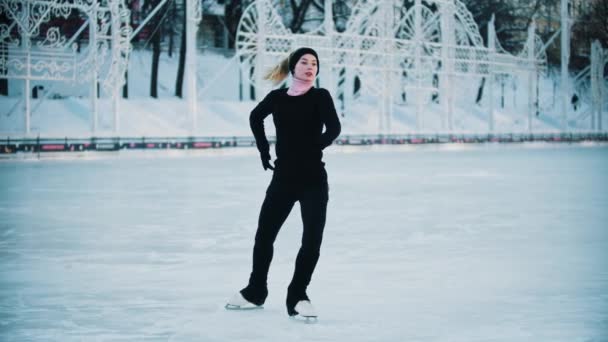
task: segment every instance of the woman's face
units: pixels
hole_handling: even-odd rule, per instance
[[[316,58],[311,54],[304,54],[299,60],[296,64],[294,71],[294,77],[303,80],[308,81],[312,81],[316,78],[318,67]]]

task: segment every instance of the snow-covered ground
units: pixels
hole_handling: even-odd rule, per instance
[[[97,132],[92,133],[92,116],[89,83],[39,82],[31,84],[43,86],[48,99],[32,99],[31,131],[30,136],[58,137],[121,136],[237,136],[250,135],[248,124],[248,115],[257,102],[249,99],[249,84],[239,81],[239,67],[236,59],[208,51],[198,54],[198,104],[197,129],[191,130],[191,120],[186,102],[174,95],[178,54],[170,57],[165,52],[160,57],[158,99],[149,98],[151,55],[147,50],[134,50],[131,55],[129,69],[129,100],[119,100],[119,116],[118,131],[113,131],[114,120],[111,101],[105,95],[99,102],[99,119]],[[408,94],[408,103],[394,103],[389,129],[380,119],[381,107],[379,99],[370,92],[363,91],[362,95],[350,106],[343,110],[338,98],[334,99],[343,124],[343,134],[399,134],[417,132],[437,133],[446,131],[442,126],[443,105],[430,101],[430,94],[424,95],[418,124],[416,117],[416,96],[412,93]],[[504,86],[498,81],[494,83],[495,105],[495,133],[528,132],[528,101],[526,76],[506,80]],[[489,130],[489,88],[485,88],[485,96],[479,105],[474,103],[481,79],[477,77],[455,79],[453,88],[454,96],[453,133],[467,132],[484,133]],[[559,79],[548,74],[541,77],[539,89],[541,113],[532,119],[532,131],[537,132],[561,132],[559,90]],[[0,96],[0,136],[16,138],[25,136],[24,102],[22,98],[23,82],[18,80],[10,80],[10,97]],[[580,115],[590,109],[584,102],[577,112],[570,108],[569,119],[569,131],[590,130],[590,116]],[[505,108],[499,107],[504,89]],[[240,92],[244,100],[240,101]],[[604,122],[608,121],[604,114]]]
[[[0,161],[0,341],[497,341],[608,342],[608,147],[604,145],[545,145],[467,145],[451,144],[426,146],[331,147],[325,157],[330,178],[330,204],[322,254],[309,293],[321,316],[316,326],[288,320],[284,306],[285,291],[292,272],[302,230],[297,205],[277,239],[269,280],[270,294],[264,310],[233,313],[222,308],[226,300],[247,281],[258,212],[271,173],[262,171],[256,151],[250,148],[197,151],[123,151],[118,154],[93,153],[82,158]]]

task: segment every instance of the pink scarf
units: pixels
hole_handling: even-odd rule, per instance
[[[287,92],[288,95],[293,96],[297,96],[301,95],[305,93],[311,88],[313,87],[313,85],[314,81],[307,81],[292,77],[292,82]]]

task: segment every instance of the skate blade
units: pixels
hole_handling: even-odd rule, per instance
[[[226,304],[225,307],[226,310],[241,311],[246,311],[263,309],[263,306],[257,306],[253,305],[249,306],[241,306],[229,304]]]
[[[301,322],[307,324],[314,324],[318,322],[318,317],[316,316],[304,316],[297,314],[299,315],[290,316],[291,319],[295,321]]]

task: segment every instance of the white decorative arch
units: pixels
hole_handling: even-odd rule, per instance
[[[30,82],[36,80],[77,82],[91,84],[91,95],[94,131],[97,123],[97,83],[101,84],[106,92],[116,99],[120,87],[124,84],[130,50],[130,37],[129,12],[122,0],[0,0],[0,12],[9,18],[9,23],[0,23],[0,78],[25,80],[25,90],[23,96],[25,100],[25,109],[26,133],[29,133],[31,108],[30,103]],[[81,26],[74,32],[67,32],[61,25],[72,15],[83,19]],[[88,33],[88,45],[79,51],[77,44],[77,39]]]
[[[443,128],[452,130],[452,93],[457,77],[486,77],[498,74],[509,74],[523,71],[532,75],[539,72],[547,62],[540,41],[532,29],[525,49],[518,55],[512,55],[501,48],[493,32],[491,39],[496,45],[486,47],[471,14],[460,0],[412,0],[407,8],[402,6],[403,1],[391,0],[360,0],[354,4],[344,32],[336,33],[331,25],[325,25],[323,30],[302,34],[294,34],[284,26],[272,0],[255,0],[244,12],[237,31],[236,42],[237,54],[246,79],[257,89],[257,93],[267,90],[268,84],[262,81],[262,73],[275,64],[289,52],[299,46],[311,46],[317,50],[323,63],[331,72],[321,74],[320,82],[334,94],[344,98],[349,91],[344,91],[354,78],[358,78],[365,92],[379,97],[380,106],[379,125],[382,132],[390,133],[390,122],[394,104],[399,102],[398,93],[406,90],[413,91],[418,102],[416,120],[418,129],[423,129],[422,100],[432,93],[438,93],[444,106]],[[326,15],[331,15],[331,1],[325,1]]]

